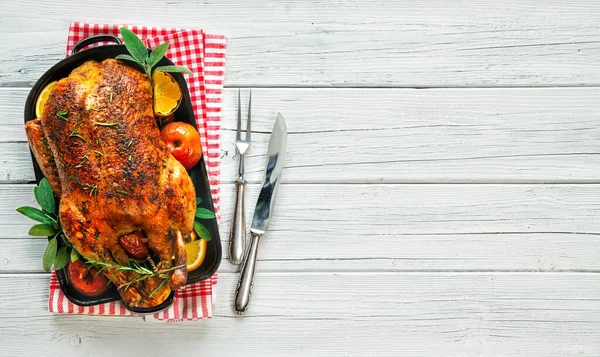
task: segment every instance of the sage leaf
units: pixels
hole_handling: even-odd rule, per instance
[[[36,225],[35,225],[30,229],[28,234],[32,236],[52,236],[59,232],[52,225],[46,224],[38,224]]]
[[[205,241],[210,241],[212,238],[210,233],[204,225],[196,221],[194,221],[194,225],[193,226],[194,230],[200,239],[207,240]]]
[[[57,249],[57,240],[54,238],[49,241],[47,246],[44,252],[43,257],[42,266],[45,271],[49,271],[55,261]]]
[[[42,223],[50,225],[57,231],[61,229],[59,224],[58,223],[58,222],[53,219],[49,217],[46,217],[46,218]]]
[[[49,183],[47,179],[43,178],[40,182],[39,186],[34,188],[34,193],[36,200],[43,210],[49,213],[55,213],[56,208],[55,205],[55,200],[53,192]]]
[[[67,240],[66,235],[65,236],[64,231],[60,236],[63,243],[63,244],[69,248],[73,247],[72,246],[72,244]]]
[[[126,28],[120,28],[120,32],[125,42],[125,45],[132,57],[139,63],[145,62],[148,58],[148,50],[141,40],[135,33],[130,30]]]
[[[72,262],[74,262],[78,260],[80,256],[79,257],[79,253],[74,249],[71,249],[70,260]]]
[[[215,218],[215,214],[209,210],[204,208],[198,207],[196,211],[195,215],[197,218],[206,219],[210,219]]]
[[[68,263],[70,259],[70,254],[67,250],[67,246],[62,246],[58,251],[55,258],[54,262],[54,266],[55,270],[59,270],[65,267]]]
[[[169,43],[163,43],[158,46],[151,51],[148,61],[148,64],[151,68],[155,66],[165,55],[168,49]]]
[[[33,220],[44,223],[47,223],[50,218],[46,213],[36,208],[27,206],[23,206],[16,209],[18,212],[24,215]]]
[[[186,73],[193,76],[193,72],[186,67],[180,66],[169,65],[167,66],[160,66],[155,69],[155,71],[162,72],[181,72]]]
[[[136,62],[137,64],[136,58],[135,60],[132,56],[125,54],[120,54],[115,57],[115,59],[127,60],[129,61]]]

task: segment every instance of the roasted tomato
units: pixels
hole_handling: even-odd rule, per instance
[[[188,170],[195,166],[200,161],[202,154],[202,150],[200,141],[200,137],[195,127],[189,124],[182,122],[174,122],[165,126],[161,131],[161,136],[163,140],[167,145],[172,155]]]
[[[80,293],[87,296],[97,296],[101,295],[107,291],[109,280],[103,273],[98,274],[98,269],[86,265],[79,259],[74,262],[70,261],[68,265],[68,278],[70,283],[73,287],[76,290]]]
[[[143,231],[136,231],[136,232],[129,234],[124,235],[120,237],[119,241],[124,250],[130,255],[134,257],[139,259],[143,259],[147,257],[149,253],[148,247],[145,241],[144,242],[145,237]]]

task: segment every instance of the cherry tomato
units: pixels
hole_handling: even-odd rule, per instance
[[[202,156],[202,150],[200,141],[200,137],[195,127],[189,124],[182,122],[174,122],[165,126],[161,131],[161,136],[163,140],[167,145],[172,155],[188,170],[195,166],[200,160]]]
[[[91,296],[100,296],[108,290],[109,279],[102,273],[98,274],[98,269],[86,265],[79,259],[74,262],[70,261],[68,267],[68,279],[73,288],[84,295]]]

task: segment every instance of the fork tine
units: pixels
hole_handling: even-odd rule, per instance
[[[237,123],[237,127],[236,140],[240,140],[241,138],[241,100],[240,89],[238,89],[238,110]]]
[[[246,135],[245,140],[249,142],[251,141],[251,103],[252,91],[250,90],[249,96],[248,109],[247,126],[246,131]]]

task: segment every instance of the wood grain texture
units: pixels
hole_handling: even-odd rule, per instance
[[[502,1],[453,1],[433,0],[417,2],[360,0],[340,2],[320,1],[303,2],[221,1],[213,0],[198,2],[177,0],[150,6],[139,0],[124,6],[121,1],[109,0],[99,3],[68,0],[42,3],[30,1],[4,1],[0,15],[0,31],[7,39],[0,44],[0,86],[16,86],[31,85],[47,69],[64,57],[68,23],[73,20],[101,23],[124,23],[154,25],[165,27],[198,27],[227,34],[229,38],[226,82],[231,86],[429,87],[434,86],[533,86],[564,85],[575,86],[600,84],[600,71],[597,61],[600,56],[599,25],[600,5],[597,1],[520,0]]]
[[[204,355],[319,356],[362,356],[366,355],[393,356],[541,356],[597,356],[600,352],[600,336],[597,331],[600,314],[600,277],[596,274],[553,274],[423,273],[258,273],[251,307],[245,318],[234,318],[231,313],[232,293],[238,275],[223,273],[217,286],[219,299],[213,320],[190,324],[158,324],[136,318],[115,318],[51,315],[46,312],[48,275],[0,275],[0,320],[0,344],[3,348],[3,354],[25,356],[52,356],[109,355],[126,350],[128,356],[147,356],[170,355],[175,351],[196,351]],[[161,336],[168,336],[169,343],[155,343]]]
[[[258,271],[437,271],[441,270],[562,271],[600,271],[600,259],[597,254],[600,247],[600,214],[597,208],[600,185],[349,185],[283,184],[280,189],[277,205],[268,235],[261,243]],[[0,216],[5,217],[0,224],[0,272],[40,272],[41,257],[45,244],[43,239],[27,238],[27,231],[33,222],[15,211],[16,207],[33,203],[33,185],[0,185]],[[227,240],[232,211],[234,187],[229,184],[222,187],[222,209],[221,238],[224,242],[223,251],[227,252]],[[247,193],[247,217],[250,222],[260,185],[250,184]],[[223,260],[222,271],[232,272],[238,270]]]
[[[597,120],[600,115],[600,91],[596,88],[513,88],[509,89],[435,89],[425,90],[403,89],[390,90],[340,89],[254,89],[253,94],[253,141],[247,157],[247,179],[253,183],[262,180],[267,145],[276,112],[280,110],[287,119],[289,134],[283,182],[423,183],[431,182],[600,182],[600,149],[600,128]],[[29,90],[0,88],[0,112],[5,113],[0,139],[0,182],[29,182],[34,179],[30,156],[23,129],[23,107]],[[236,177],[238,159],[234,146],[237,90],[226,90],[223,115],[222,182],[233,182]]]
[[[600,288],[600,210],[600,126],[600,65],[600,2],[590,0],[426,1],[216,1],[123,2],[118,0],[41,2],[0,0],[0,114],[0,300],[0,356],[81,356],[98,355],[157,356],[189,354],[225,356],[529,356],[600,356]],[[64,57],[68,23],[74,21],[202,28],[229,35],[223,118],[221,235],[226,253],[238,158],[233,147],[237,88],[253,88],[253,143],[247,158],[247,216],[250,221],[262,174],[268,137],[277,110],[286,117],[289,133],[285,172],[270,232],[262,242],[251,309],[244,318],[236,318],[230,307],[238,270],[224,256],[220,269],[215,316],[211,321],[166,324],[135,318],[51,315],[47,312],[48,274],[40,272],[45,239],[26,236],[33,222],[14,211],[17,206],[34,205],[31,160],[23,129],[23,105],[30,88],[42,73]]]

